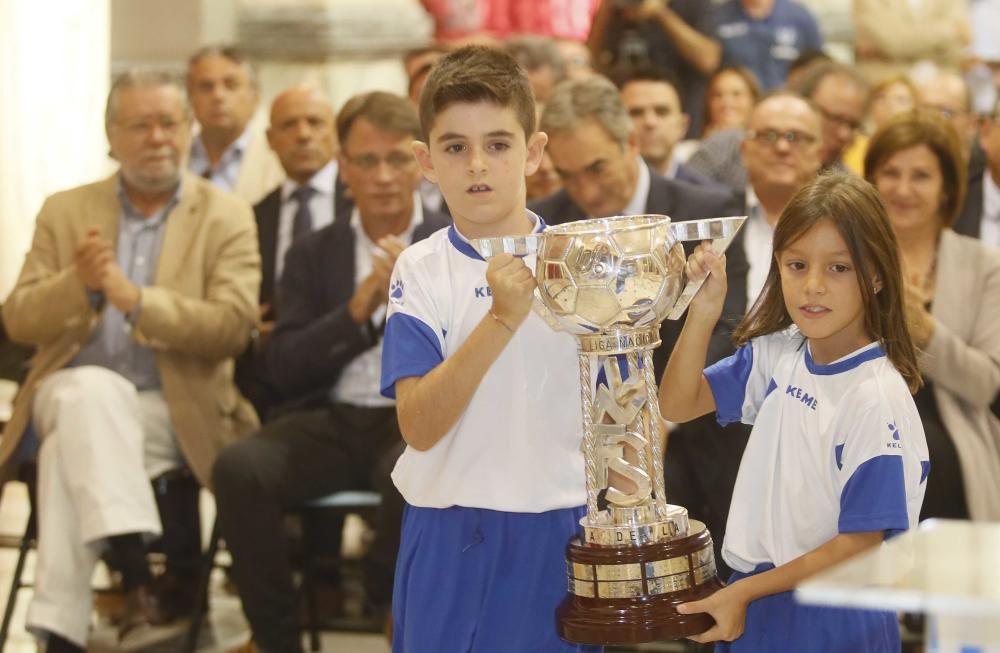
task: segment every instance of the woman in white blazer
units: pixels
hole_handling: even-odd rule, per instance
[[[865,159],[865,176],[880,192],[899,241],[904,277],[908,285],[907,318],[915,344],[920,348],[919,363],[926,385],[914,396],[923,420],[932,460],[921,518],[942,517],[1000,520],[1000,421],[989,409],[1000,391],[1000,250],[949,229],[963,203],[966,186],[966,169],[957,132],[943,117],[932,112],[917,110],[894,117],[872,136]]]

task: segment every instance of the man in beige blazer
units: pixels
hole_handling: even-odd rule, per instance
[[[36,346],[37,352],[0,443],[0,466],[12,458],[29,424],[41,442],[38,458],[39,535],[35,590],[26,625],[48,641],[48,653],[84,651],[89,627],[92,571],[101,552],[109,547],[120,565],[127,598],[120,634],[134,646],[146,635],[164,635],[159,626],[169,620],[152,591],[143,538],[162,530],[149,478],[185,463],[206,484],[217,453],[227,444],[257,427],[257,417],[232,383],[232,357],[244,350],[256,318],[260,268],[253,216],[246,203],[181,170],[181,160],[190,143],[190,115],[181,86],[165,74],[133,72],[116,79],[109,95],[105,125],[112,153],[122,166],[113,177],[51,196],[37,217],[33,242],[16,285],[2,311],[11,339]]]
[[[190,172],[205,178],[221,189],[232,192],[254,205],[284,180],[284,172],[277,158],[269,147],[262,125],[257,125],[253,119],[259,100],[259,92],[255,71],[243,53],[233,46],[213,45],[198,50],[189,60],[187,72],[187,89],[199,128],[192,142],[188,167]]]

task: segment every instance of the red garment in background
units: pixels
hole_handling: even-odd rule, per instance
[[[600,0],[421,0],[428,13],[434,18],[436,26],[435,38],[439,40],[451,40],[485,32],[500,39],[512,34],[534,34],[585,41],[589,32],[592,19]]]

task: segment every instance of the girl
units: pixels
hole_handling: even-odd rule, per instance
[[[735,335],[738,352],[701,372],[710,335],[719,317],[726,288],[724,261],[703,245],[689,258],[688,273],[695,278],[711,275],[694,301],[659,388],[663,418],[681,423],[714,410],[721,424],[740,420],[754,426],[738,473],[723,548],[723,559],[735,571],[728,586],[707,599],[678,606],[682,614],[709,612],[717,625],[694,639],[702,642],[722,640],[716,651],[877,652],[901,650],[895,613],[801,606],[794,602],[791,590],[803,579],[881,542],[884,537],[916,524],[929,467],[925,438],[911,394],[920,384],[914,348],[906,328],[897,244],[875,190],[860,178],[824,174],[798,192],[781,216],[774,233],[774,256],[763,292]]]

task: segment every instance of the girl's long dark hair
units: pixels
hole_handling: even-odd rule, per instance
[[[880,343],[888,358],[903,377],[911,391],[915,392],[922,383],[916,359],[916,351],[907,328],[904,313],[904,290],[897,242],[886,212],[874,187],[859,177],[840,173],[824,173],[798,191],[783,212],[775,228],[771,266],[763,289],[750,311],[733,334],[738,347],[751,339],[783,330],[793,323],[785,307],[777,256],[817,223],[827,219],[835,226],[847,245],[855,268],[864,307],[864,320],[867,333]],[[876,280],[881,280],[881,289],[875,293]]]

